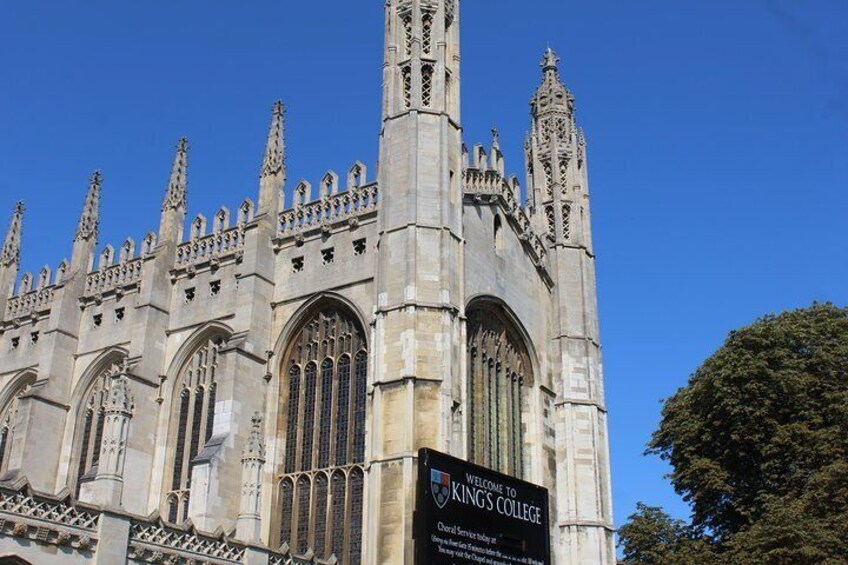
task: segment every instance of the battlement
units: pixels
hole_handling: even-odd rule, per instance
[[[379,190],[376,181],[367,182],[367,171],[365,165],[357,161],[349,171],[345,190],[338,192],[338,175],[330,170],[321,181],[318,200],[311,200],[312,186],[307,180],[301,180],[295,188],[293,207],[280,213],[278,219],[278,241],[291,237],[300,237],[314,230],[322,230],[328,232],[335,226],[345,223],[354,226],[368,217],[375,216],[379,205]]]
[[[546,265],[547,250],[543,242],[533,229],[529,217],[520,203],[521,186],[515,175],[505,179],[504,174],[505,162],[498,146],[496,130],[493,130],[494,136],[491,155],[487,155],[481,144],[474,145],[470,161],[467,151],[463,151],[465,164],[463,192],[466,199],[475,202],[491,202],[500,206],[518,234],[526,250],[538,268]]]

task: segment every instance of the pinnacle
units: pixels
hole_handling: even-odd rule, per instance
[[[551,47],[548,47],[543,55],[543,59],[540,65],[545,71],[552,70],[558,70],[558,64],[560,61],[560,59]]]
[[[285,109],[281,100],[277,100],[274,105],[272,115],[261,171],[261,177],[276,175],[284,171],[285,164]]]
[[[99,170],[95,170],[89,179],[89,185],[75,238],[75,241],[79,241],[96,240],[99,226],[99,208],[102,180],[102,176]]]
[[[185,209],[186,205],[187,181],[187,166],[188,142],[185,137],[181,137],[177,143],[176,150],[165,199],[163,203],[163,211],[170,209]]]
[[[18,265],[20,258],[23,214],[25,210],[23,201],[18,201],[15,206],[13,214],[2,250],[0,250],[0,266],[5,266]]]

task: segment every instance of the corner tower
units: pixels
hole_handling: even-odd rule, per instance
[[[558,563],[571,563],[609,565],[615,563],[607,425],[597,308],[594,255],[591,236],[586,140],[576,121],[574,98],[559,78],[559,57],[549,48],[542,58],[542,82],[531,100],[531,133],[526,144],[529,194],[534,210],[534,226],[538,233],[545,234],[555,283],[552,347],[555,353],[558,376],[556,380],[556,492],[557,508],[554,546]]]
[[[450,442],[453,427],[451,413],[459,398],[458,389],[463,357],[460,316],[464,302],[462,279],[462,149],[459,104],[459,18],[457,0],[388,0],[385,4],[385,37],[383,123],[380,139],[380,249],[376,279],[372,416],[370,433],[369,521],[364,538],[376,540],[368,546],[364,562],[386,564],[413,563],[412,525],[418,448],[430,447],[449,452],[459,449]]]

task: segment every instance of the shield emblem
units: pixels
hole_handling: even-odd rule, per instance
[[[449,474],[433,469],[431,469],[431,492],[437,506],[442,510],[450,499],[450,491],[451,479]]]

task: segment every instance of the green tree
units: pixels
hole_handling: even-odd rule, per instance
[[[825,304],[762,318],[753,324],[731,333],[722,347],[698,368],[688,383],[665,403],[660,424],[647,449],[670,463],[672,470],[670,478],[677,492],[692,506],[694,530],[722,556],[721,564],[832,565],[848,563],[848,403],[848,310]],[[626,554],[631,537],[621,536]]]
[[[630,516],[626,525],[619,529],[619,541],[624,549],[625,565],[706,565],[713,562],[713,554],[711,544],[693,528],[682,521],[673,519],[659,508],[639,503],[635,514]]]

